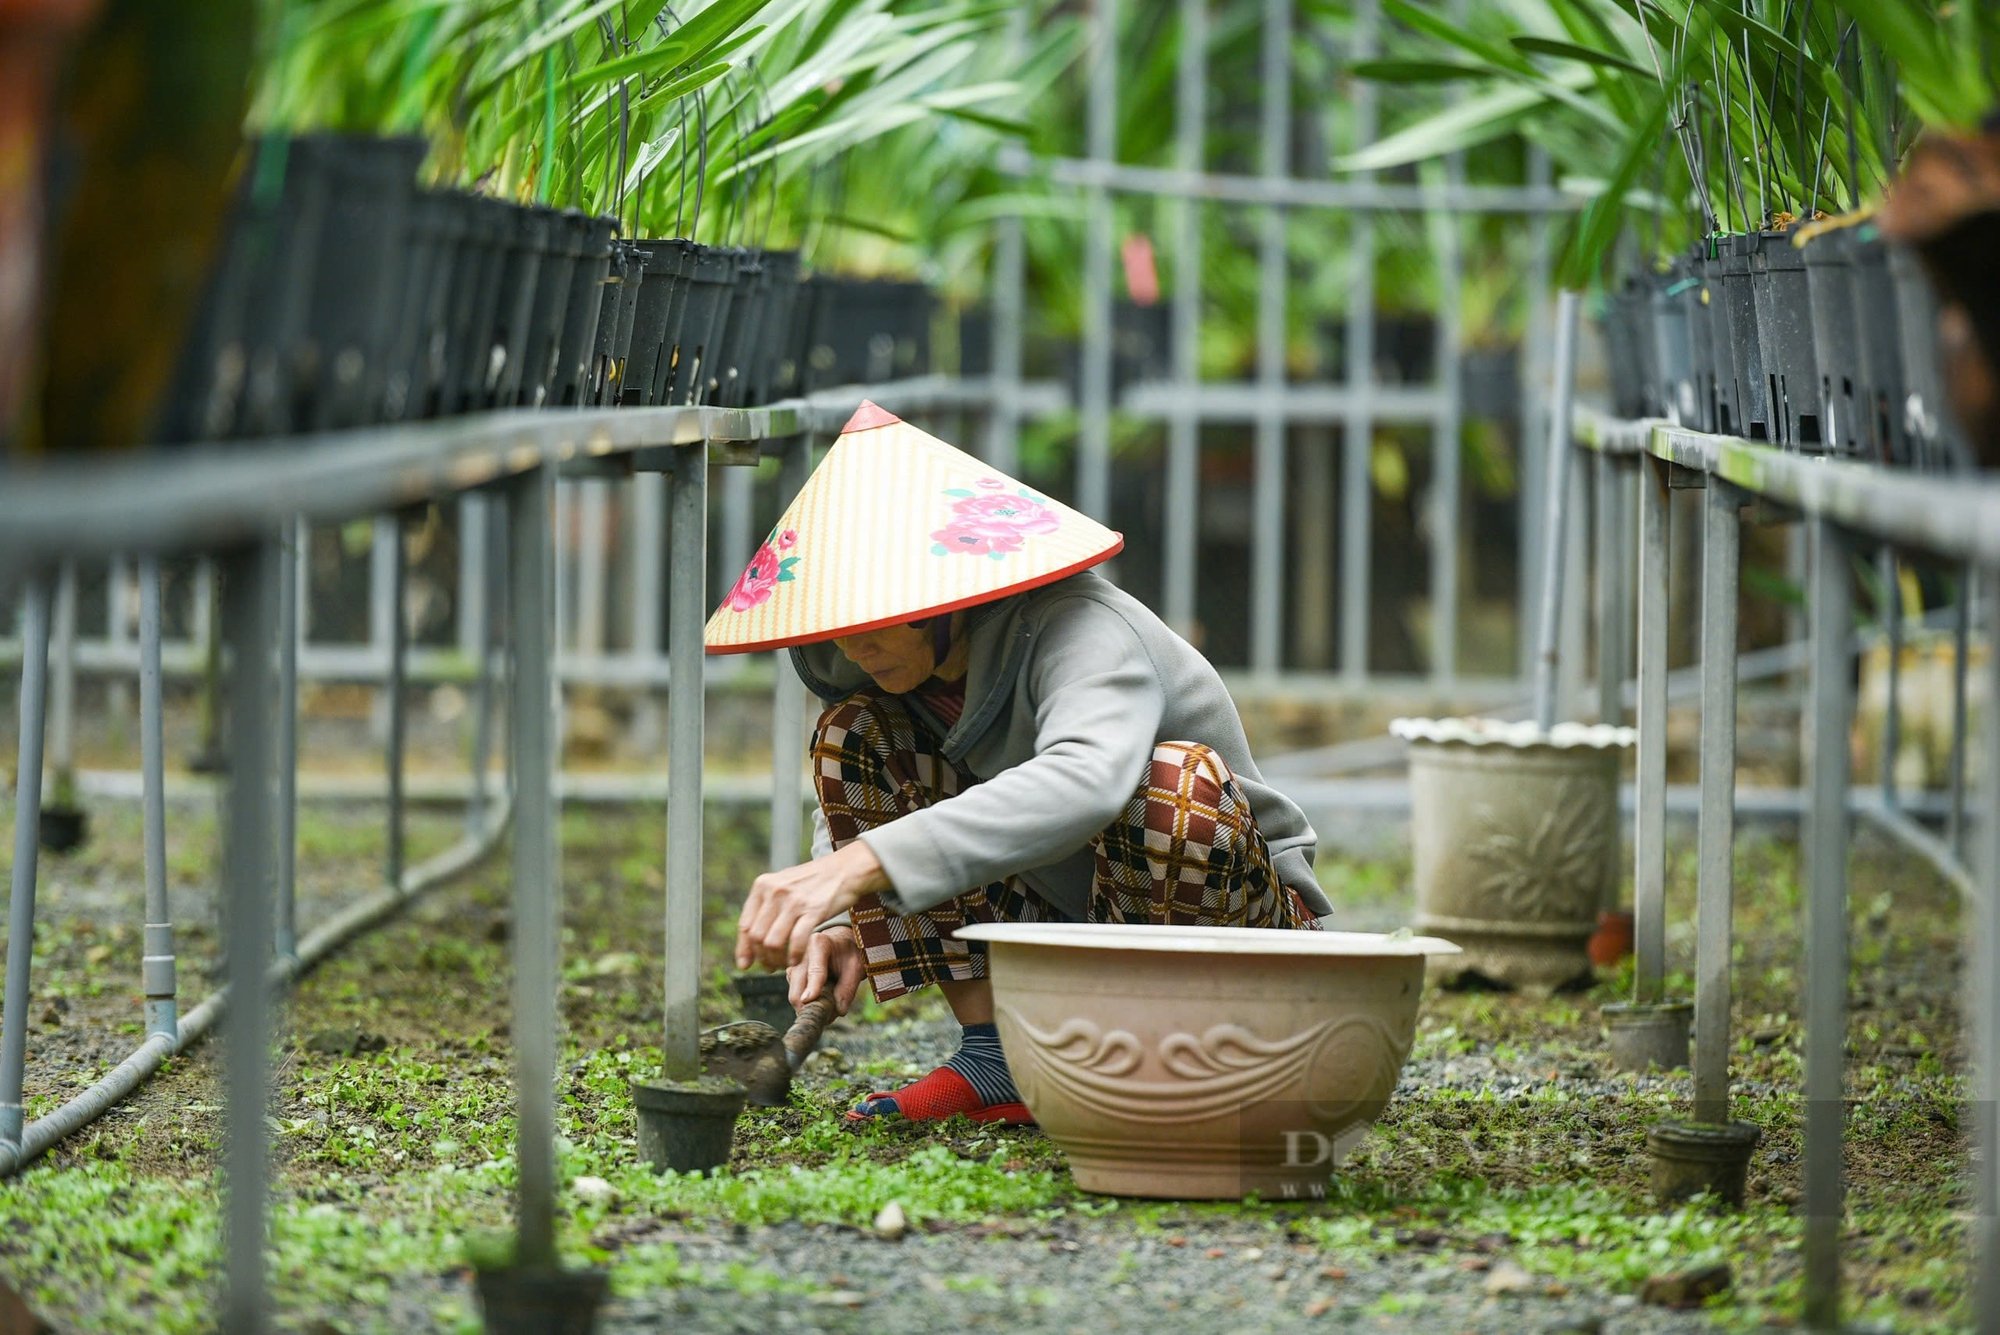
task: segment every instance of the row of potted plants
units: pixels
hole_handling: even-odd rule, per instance
[[[1663,416],[1690,428],[1763,441],[1801,452],[1853,456],[1919,468],[1944,469],[1964,464],[1962,445],[1943,419],[1936,330],[1929,287],[1906,253],[1890,246],[1867,218],[1846,217],[1768,230],[1710,237],[1653,271],[1630,279],[1607,297],[1603,316],[1614,410],[1624,416]]]
[[[804,275],[797,252],[701,244],[686,238],[621,238],[613,218],[416,185],[422,140],[318,134],[263,141],[239,194],[235,217],[168,403],[160,435],[169,440],[215,439],[353,427],[510,407],[765,403],[818,386],[921,373],[928,369],[932,296],[921,283]]]

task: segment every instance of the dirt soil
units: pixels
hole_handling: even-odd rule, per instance
[[[612,1271],[606,1329],[725,1331],[932,1329],[1257,1331],[1342,1325],[1448,1331],[1673,1331],[1796,1323],[1799,1305],[1801,895],[1794,847],[1751,836],[1739,848],[1735,1113],[1763,1128],[1744,1210],[1653,1206],[1644,1127],[1687,1110],[1687,1077],[1612,1074],[1596,1014],[1629,980],[1552,998],[1432,991],[1395,1101],[1321,1201],[1196,1205],[1092,1198],[1070,1184],[1060,1151],[1036,1130],[843,1128],[839,1114],[863,1093],[921,1074],[949,1052],[954,1029],[935,998],[864,1005],[832,1030],[784,1108],[747,1113],[727,1172],[658,1176],[637,1163],[628,1082],[656,1069],[664,817],[658,807],[572,812],[564,821],[560,1239],[568,1262]],[[469,1257],[490,1253],[511,1221],[508,874],[501,858],[352,946],[301,983],[281,1020],[271,1121],[277,1153],[272,1284],[286,1330],[477,1330]],[[1846,1290],[1869,1319],[1900,1330],[1941,1329],[1967,1321],[1965,1255],[1957,907],[1952,892],[1892,849],[1861,838],[1854,857]],[[211,1327],[220,1265],[217,1169],[222,1110],[216,1045],[182,1055],[127,1103],[0,1187],[0,1276],[60,1331],[174,1331]],[[29,1044],[29,1116],[43,1112],[119,1059],[140,1037],[137,808],[105,805],[84,853],[45,862]],[[301,925],[374,888],[381,844],[379,808],[314,810],[301,826]],[[717,812],[709,823],[705,1023],[735,1018],[725,949],[742,890],[764,861],[761,817]],[[181,811],[170,850],[187,1007],[212,986],[214,819]],[[1327,862],[1324,879],[1357,924],[1389,926],[1409,912],[1407,865]],[[1692,965],[1692,850],[1677,850],[1670,896],[1670,966]],[[453,812],[413,818],[413,857],[440,850],[458,834]],[[1719,1264],[1724,1286],[1705,1301],[1687,1276]],[[906,1226],[877,1226],[893,1202]]]

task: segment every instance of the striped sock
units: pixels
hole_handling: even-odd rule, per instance
[[[995,1023],[964,1025],[961,1047],[944,1065],[960,1074],[975,1090],[984,1104],[991,1105],[1015,1102],[1020,1098],[1006,1061]]]

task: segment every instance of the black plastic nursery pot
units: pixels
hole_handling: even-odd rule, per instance
[[[1640,352],[1635,303],[1630,285],[1608,294],[1603,317],[1613,411],[1620,417],[1631,419],[1644,416],[1646,398],[1643,385],[1643,359]]]
[[[836,356],[830,383],[873,383],[920,374],[928,368],[930,357],[930,326],[935,297],[923,283],[884,279],[838,279],[831,288],[832,319],[821,323],[825,332],[839,331],[834,345]]]
[[[514,209],[515,227],[504,254],[497,283],[499,301],[491,337],[495,351],[485,383],[484,407],[505,407],[517,404],[524,383],[539,281],[556,218],[555,211],[547,206],[535,205]]]
[[[1733,434],[1751,440],[1766,441],[1772,438],[1768,391],[1749,261],[1757,246],[1757,234],[1739,234],[1718,238],[1722,275],[1722,295],[1730,332],[1732,400],[1737,413]]]
[[[766,252],[764,262],[767,293],[757,349],[752,358],[745,400],[754,404],[769,404],[796,393],[796,366],[790,358],[795,341],[794,326],[801,291],[800,260],[797,251]]]
[[[490,197],[476,197],[468,241],[469,257],[462,274],[455,279],[453,321],[455,350],[451,358],[442,411],[448,414],[468,412],[488,404],[487,382],[494,363],[494,333],[501,294],[498,281],[516,230],[517,206]]]
[[[1649,314],[1657,356],[1658,407],[1666,417],[1680,425],[1694,425],[1697,419],[1697,400],[1694,376],[1694,356],[1685,295],[1696,284],[1684,261],[1676,260],[1664,274],[1657,276],[1650,292]]]
[[[665,401],[681,404],[705,402],[706,383],[718,340],[724,328],[737,272],[736,254],[724,248],[688,243],[685,253],[686,288],[681,315],[676,356],[673,360]]]
[[[581,252],[586,216],[577,210],[561,210],[550,218],[547,241],[536,278],[519,388],[515,400],[520,407],[540,407],[550,402],[570,302],[571,280]]]
[[[1693,415],[1689,423],[1694,429],[1711,432],[1718,430],[1715,379],[1714,326],[1709,306],[1708,264],[1704,253],[1698,248],[1683,259],[1681,300],[1687,327],[1690,363],[1689,372],[1694,399]]]
[[[1801,248],[1811,302],[1811,323],[1818,372],[1825,448],[1838,455],[1864,454],[1859,394],[1861,353],[1850,258],[1851,229],[1841,228],[1813,234]]]
[[[1869,455],[1881,463],[1909,457],[1903,417],[1904,383],[1900,318],[1893,280],[1889,271],[1888,246],[1871,222],[1855,227],[1849,245],[1849,274],[1852,285],[1852,299],[1859,331],[1860,383],[1858,393],[1863,441]]]
[[[87,812],[76,805],[52,802],[43,806],[39,811],[37,835],[39,847],[52,854],[61,855],[76,851],[87,841],[89,825]]]
[[[456,201],[447,193],[420,190],[411,198],[406,232],[407,257],[403,280],[393,295],[396,302],[383,376],[381,415],[384,420],[397,421],[421,414],[425,402],[421,381],[425,370],[423,351],[429,341],[427,323],[432,311],[431,291],[441,278],[448,283],[451,260],[450,223],[456,216]]]
[[[1742,435],[1742,419],[1736,396],[1733,326],[1729,320],[1723,278],[1724,261],[1719,254],[1710,253],[1712,241],[1704,241],[1701,245],[1703,256],[1698,266],[1703,278],[1702,304],[1707,320],[1709,339],[1708,344],[1707,383],[1711,401],[1711,430],[1726,435]]]
[[[691,1083],[631,1082],[637,1119],[640,1156],[658,1171],[688,1172],[714,1169],[727,1164],[733,1143],[733,1128],[747,1101],[747,1090],[734,1080],[705,1077]]]
[[[613,289],[608,282],[616,220],[609,217],[584,218],[581,226],[577,260],[571,272],[570,287],[550,402],[574,407],[586,401],[602,313],[609,304]]]
[[[1780,446],[1801,452],[1822,453],[1826,448],[1820,378],[1814,340],[1810,289],[1803,252],[1789,231],[1763,231],[1754,235],[1755,247],[1751,256],[1751,279],[1773,439]]]
[[[395,402],[396,386],[393,379],[390,388],[392,416],[415,418],[434,416],[440,407],[451,333],[452,301],[460,269],[471,260],[469,238],[474,210],[468,196],[455,192],[439,191],[422,194],[417,224],[433,230],[434,246],[429,273],[418,291],[413,335],[407,350],[407,359],[392,364],[392,378],[400,365],[404,379],[400,403]]]
[[[708,401],[722,406],[739,407],[745,404],[745,367],[755,342],[761,335],[762,305],[768,291],[764,278],[761,252],[751,248],[738,248],[736,252],[737,275],[709,377]]]
[[[615,405],[623,373],[623,360],[628,344],[620,341],[621,327],[629,334],[630,323],[625,320],[625,314],[643,277],[643,254],[625,240],[613,239],[607,259],[606,283],[599,307],[598,326],[593,340],[591,372],[581,402],[590,405]]]
[[[480,1267],[474,1272],[484,1329],[492,1335],[590,1335],[609,1286],[608,1270],[568,1270],[522,1266]]]
[[[261,141],[242,187],[242,203],[231,236],[214,309],[215,378],[195,437],[288,434],[308,425],[297,413],[297,374],[307,341],[306,330],[326,212],[324,157],[299,151],[299,140],[274,137]]]
[[[628,405],[662,403],[657,391],[665,372],[665,362],[673,355],[673,338],[669,330],[674,300],[683,284],[684,251],[674,239],[647,239],[637,242],[645,250],[644,283],[637,294],[628,361],[628,373],[621,388],[620,401]]]
[[[738,996],[746,1019],[767,1024],[782,1034],[790,1027],[798,1015],[789,1000],[789,978],[783,973],[740,973],[731,979],[732,985]]]
[[[374,139],[332,135],[307,135],[295,142],[294,151],[302,160],[315,161],[324,183],[323,214],[300,366],[300,391],[310,400],[304,414],[312,428],[327,429],[364,425],[380,420],[398,293],[405,276],[410,206],[415,193],[415,173],[429,147],[423,138]]]
[[[1966,456],[1952,420],[1941,374],[1941,358],[1936,339],[1937,307],[1935,295],[1915,253],[1901,246],[1889,247],[1887,265],[1895,297],[1904,395],[1902,401],[1905,454],[1900,460],[1918,468],[1941,469]]]
[[[1718,1203],[1733,1207],[1742,1205],[1746,1194],[1748,1165],[1762,1132],[1754,1123],[1731,1122],[1727,1123],[1661,1123],[1648,1128],[1647,1143],[1651,1158],[1651,1186],[1658,1203],[1666,1207],[1705,1192]]]
[[[831,338],[835,281],[826,274],[815,274],[803,280],[794,316],[794,359],[797,391],[803,393],[832,384],[836,358]]]
[[[671,403],[685,333],[688,296],[697,243],[685,238],[666,238],[642,243],[656,252],[656,260],[662,251],[673,276],[666,299],[664,325],[658,357],[653,361],[649,377],[636,385],[646,403],[663,404]]]

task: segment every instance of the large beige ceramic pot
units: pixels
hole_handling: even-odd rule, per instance
[[[1410,772],[1417,929],[1446,938],[1465,950],[1442,970],[1448,977],[1471,972],[1530,991],[1545,991],[1591,975],[1586,945],[1616,887],[1620,834],[1618,799],[1619,755],[1635,736],[1631,729],[1563,723],[1545,733],[1532,724],[1473,719],[1396,719],[1390,731],[1410,741]]]
[[[1448,941],[1356,933],[1106,924],[982,924],[960,929],[959,935],[988,942],[999,1033],[1022,1099],[1067,1156],[1077,1185],[1103,1194],[1165,1198],[1305,1198],[1322,1193],[1344,1140],[1378,1116],[1392,1093],[1413,1038],[1427,955],[1457,951]]]

